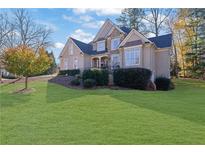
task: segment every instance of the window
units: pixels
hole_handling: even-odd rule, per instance
[[[140,48],[136,47],[133,47],[129,48],[125,48],[125,64],[126,66],[139,65],[140,63]]]
[[[112,64],[113,66],[118,65],[119,65],[119,55],[118,54],[114,54],[113,56],[112,54]]]
[[[114,38],[116,39],[112,39],[111,42],[111,50],[116,50],[118,47],[120,43],[120,38]]]
[[[97,42],[97,51],[104,51],[105,49],[105,41],[104,40],[102,41]]]
[[[120,63],[119,54],[114,54],[111,56],[112,64],[112,68],[115,69],[120,67]]]
[[[70,47],[70,55],[73,55],[73,44],[71,44]]]
[[[68,69],[68,63],[66,59],[64,59],[64,68],[65,70]]]
[[[78,59],[76,58],[74,58],[74,66],[73,64],[74,69],[78,69]]]

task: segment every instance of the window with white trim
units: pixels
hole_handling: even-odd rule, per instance
[[[73,44],[71,44],[70,47],[70,55],[73,55]]]
[[[78,69],[78,61],[77,57],[75,58],[74,59],[74,63],[73,67],[74,69]]]
[[[139,65],[140,63],[140,48],[138,47],[128,47],[130,48],[125,48],[124,54],[125,52],[125,65],[128,66]]]
[[[68,69],[68,64],[67,59],[64,59],[64,68],[65,70]]]
[[[116,66],[119,65],[120,61],[119,60],[119,54],[113,54],[111,57],[112,62],[112,66]]]
[[[105,40],[97,42],[97,51],[105,51]]]
[[[118,47],[120,43],[120,38],[115,38],[111,40],[111,50],[116,50]]]

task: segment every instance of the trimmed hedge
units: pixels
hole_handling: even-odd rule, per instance
[[[174,85],[171,81],[171,79],[164,77],[159,77],[155,79],[156,89],[159,90],[165,91],[169,90],[174,89]]]
[[[79,86],[80,84],[80,80],[79,79],[75,79],[71,81],[71,85],[75,86]]]
[[[96,86],[96,81],[93,79],[85,79],[83,82],[84,89],[85,88],[94,88],[92,87]]]
[[[58,75],[64,75],[71,76],[75,76],[76,74],[80,74],[80,70],[78,69],[74,69],[70,70],[60,70]]]
[[[84,70],[83,75],[82,77],[83,81],[87,79],[92,79],[96,81],[96,85],[99,86],[104,86],[108,85],[109,79],[109,74],[108,70]]]
[[[128,68],[124,69],[118,69],[114,70],[113,74],[114,80],[114,84],[118,86],[129,88],[145,90],[149,81],[150,81],[152,73],[149,69],[141,68]]]

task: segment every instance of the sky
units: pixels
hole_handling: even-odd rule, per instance
[[[55,46],[51,48],[48,50],[52,50],[57,61],[58,62],[59,62],[58,57],[67,40],[69,36],[87,43],[88,42],[92,41],[92,40],[104,22],[107,18],[115,22],[117,17],[119,17],[120,13],[121,13],[121,9],[87,9],[83,8],[81,9],[77,8],[79,9],[27,9],[32,17],[35,21],[35,22],[43,25],[47,28],[50,28],[53,32],[51,36],[51,40],[54,45]]]
[[[58,58],[66,42],[70,36],[86,43],[91,42],[94,37],[102,25],[105,21],[108,18],[114,22],[116,22],[116,18],[120,16],[122,9],[118,8],[87,8],[59,9],[50,9],[52,8],[37,9],[31,8],[33,9],[27,9],[34,21],[38,24],[40,24],[52,30],[53,32],[50,37],[53,44],[53,47],[48,49],[48,51],[53,51],[57,63],[59,63],[59,59]],[[4,9],[8,12],[10,12],[13,10],[11,9]]]

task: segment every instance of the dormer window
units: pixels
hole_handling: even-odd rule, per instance
[[[101,41],[98,41],[97,44],[97,51],[105,51],[105,40]]]
[[[111,50],[116,50],[118,47],[120,43],[120,38],[115,38],[111,40]]]

